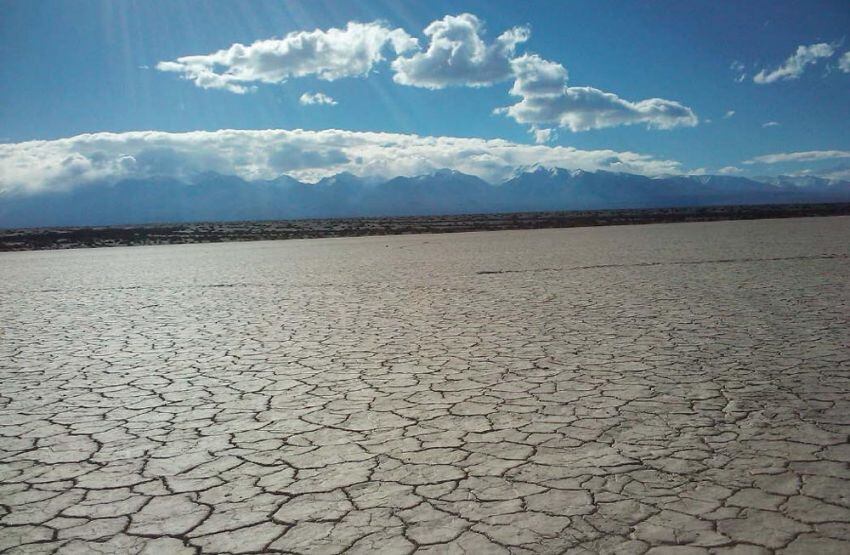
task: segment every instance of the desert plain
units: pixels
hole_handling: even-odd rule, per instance
[[[767,554],[850,553],[850,217],[817,218],[87,249],[0,253],[0,553],[502,553]]]

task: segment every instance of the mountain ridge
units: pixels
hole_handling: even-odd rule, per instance
[[[448,215],[452,214],[632,208],[655,208],[716,205],[850,202],[850,181],[832,180],[811,176],[780,176],[754,179],[736,176],[710,175],[647,176],[598,170],[594,172],[536,165],[524,169],[500,184],[491,184],[478,177],[447,168],[417,176],[398,176],[384,180],[362,178],[346,172],[325,178],[311,185],[285,175],[270,180],[248,181],[237,176],[206,172],[182,180],[171,177],[130,178],[114,182],[95,182],[64,191],[25,195],[0,195],[0,228],[137,224],[168,222],[263,220],[311,218]]]

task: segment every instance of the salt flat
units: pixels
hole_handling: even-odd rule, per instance
[[[0,551],[37,553],[356,552],[407,553],[848,553],[850,544],[850,217],[734,222],[7,253],[0,260]]]

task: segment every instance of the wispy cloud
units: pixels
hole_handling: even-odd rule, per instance
[[[770,71],[763,69],[753,77],[753,81],[758,84],[766,84],[773,83],[780,80],[789,80],[798,79],[804,72],[806,67],[816,63],[821,59],[831,57],[835,51],[835,45],[827,43],[818,43],[806,46],[802,45],[778,67]]]
[[[764,128],[775,127],[782,125],[779,122],[775,121],[769,121],[762,124],[763,129]]]
[[[730,65],[730,69],[735,74],[734,80],[739,83],[744,81],[747,76],[746,70],[745,72],[746,67],[743,63],[735,59]]]
[[[724,114],[723,119],[728,119],[732,117],[736,114],[736,111],[734,110],[729,110]]]
[[[220,130],[179,133],[158,132],[96,133],[55,140],[0,144],[0,189],[9,192],[30,192],[68,188],[99,180],[115,180],[131,177],[165,176],[184,178],[207,171],[239,176],[248,180],[271,179],[284,173],[309,182],[345,171],[361,176],[384,177],[421,175],[444,167],[479,176],[490,182],[498,182],[512,175],[517,168],[534,164],[588,170],[602,169],[652,175],[681,173],[680,163],[630,151],[580,150],[570,147],[518,144],[508,141],[450,137],[423,137],[418,135],[331,130],[319,131],[287,130]]]
[[[743,162],[745,164],[769,164],[793,162],[802,162],[819,161],[824,160],[850,158],[850,151],[836,150],[818,150],[814,151],[804,151],[768,154],[752,158]]]
[[[301,105],[336,105],[337,101],[331,97],[321,92],[315,93],[305,93],[300,96],[299,101]]]
[[[727,166],[721,168],[717,170],[717,173],[721,175],[732,175],[741,173],[743,170],[740,168],[733,166]]]

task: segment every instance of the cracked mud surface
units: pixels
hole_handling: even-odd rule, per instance
[[[2,254],[0,264],[0,552],[19,553],[563,553],[684,554],[843,553],[850,551],[850,218],[788,220],[129,248]]]

